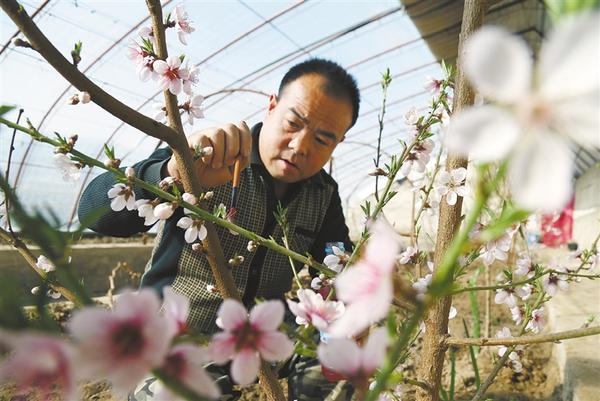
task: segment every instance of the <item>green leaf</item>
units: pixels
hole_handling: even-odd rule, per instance
[[[16,108],[16,106],[15,106],[4,105],[0,106],[0,117],[7,113]]]
[[[481,232],[479,236],[482,242],[489,242],[503,235],[507,230],[511,226],[515,223],[525,220],[530,214],[530,212],[522,209],[517,208],[511,205],[506,205],[500,217],[493,223],[488,226],[483,230]]]

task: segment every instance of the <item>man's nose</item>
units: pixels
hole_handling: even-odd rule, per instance
[[[295,133],[293,137],[290,141],[288,147],[292,149],[297,156],[303,156],[307,155],[309,149],[310,143],[310,134],[307,128],[305,128]]]

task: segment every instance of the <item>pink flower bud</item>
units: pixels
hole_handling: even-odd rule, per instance
[[[172,203],[170,202],[166,202],[158,205],[154,208],[154,216],[159,219],[161,220],[165,220],[171,217],[175,209]]]
[[[125,175],[126,175],[128,179],[132,179],[135,178],[135,172],[133,168],[131,167],[127,167],[125,171]]]
[[[85,91],[81,91],[78,95],[79,99],[80,102],[84,104],[89,103],[91,99],[90,95],[89,93]]]

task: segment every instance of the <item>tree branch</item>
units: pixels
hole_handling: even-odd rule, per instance
[[[92,100],[106,111],[123,121],[149,135],[164,141],[172,147],[182,148],[188,145],[185,139],[175,134],[174,130],[138,112],[111,96],[89,79],[62,55],[39,29],[27,14],[22,6],[14,0],[1,0],[0,5],[3,10],[17,26],[38,53],[60,74],[70,83],[79,90],[88,92]]]
[[[600,334],[600,326],[583,328],[542,335],[526,336],[507,338],[455,338],[449,337],[444,340],[444,345],[449,346],[471,346],[475,345],[480,346],[505,346],[531,344],[550,342],[596,335]]]

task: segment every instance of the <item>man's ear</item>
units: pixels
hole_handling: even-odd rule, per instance
[[[278,100],[277,95],[273,94],[272,93],[269,97],[269,101],[267,111],[267,115],[272,113],[272,112],[275,108],[277,106]]]

